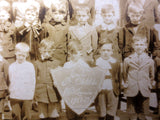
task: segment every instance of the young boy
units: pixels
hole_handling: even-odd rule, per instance
[[[142,33],[140,34],[144,34],[147,38],[147,49],[148,53],[151,53],[152,51],[151,44],[153,43],[152,40],[151,34],[150,32],[150,28],[146,27],[147,26],[142,23],[141,24],[143,13],[144,15],[144,10],[142,6],[138,6],[134,3],[133,2],[128,6],[128,10],[127,12],[130,19],[130,23],[126,24],[124,28],[123,28],[121,32],[120,45],[123,46],[122,48],[123,53],[122,53],[123,55],[123,59],[127,57],[131,54],[132,54],[133,50],[132,46],[133,40],[134,39],[132,39],[134,35]]]
[[[134,53],[124,59],[123,73],[124,75],[124,84],[126,89],[124,90],[124,94],[127,98],[127,110],[129,114],[130,120],[137,120],[137,117],[139,117],[139,119],[145,119],[150,120],[149,116],[148,118],[149,110],[149,104],[150,90],[154,84],[154,61],[149,57],[145,51],[146,51],[147,47],[147,37],[144,35],[140,35],[140,34],[133,37],[134,42],[132,44],[134,51]]]
[[[41,35],[40,37],[41,26],[38,18],[39,16],[39,7],[40,7],[39,3],[34,1],[32,4],[28,2],[29,3],[26,3],[27,8],[25,10],[24,21],[23,25],[17,28],[17,42],[24,42],[28,44],[30,48],[30,52],[29,57],[31,58],[28,58],[34,61],[38,59],[38,50],[37,52],[39,41],[40,43]]]
[[[15,46],[15,27],[11,21],[11,17],[10,13],[11,15],[10,5],[9,3],[3,0],[3,1],[0,2],[0,41],[2,45],[3,49],[2,56],[10,63],[14,62],[15,60],[14,48]]]
[[[67,58],[67,37],[68,27],[67,22],[68,8],[68,4],[67,0],[61,0],[57,1],[53,1],[53,2],[50,9],[47,11],[45,17],[43,25],[42,23],[43,31],[43,37],[46,38],[54,43],[55,48],[54,55],[54,59],[59,61],[59,65],[61,66],[66,62]]]
[[[88,20],[90,17],[90,9],[86,6],[82,7],[84,8],[77,7],[75,11],[76,19],[78,23],[74,26],[70,26],[69,28],[68,39],[68,60],[72,60],[79,56],[86,62],[91,65],[94,61],[93,59],[93,55],[97,49],[97,38],[98,40],[96,29],[92,26],[88,24]]]
[[[129,5],[133,3],[137,5],[137,6],[141,6],[143,7],[145,12],[144,13],[142,22],[149,27],[152,27],[155,23],[156,18],[158,13],[157,8],[158,4],[158,0],[122,0],[120,1],[121,17],[121,22],[122,26],[128,23],[129,21],[129,19],[127,15],[127,10]]]
[[[0,112],[1,114],[4,110],[4,98],[9,94],[8,89],[8,83],[9,85],[8,76],[8,71],[9,63],[5,60],[1,54],[3,50],[3,48],[1,44],[0,45],[0,84],[1,82],[0,87]]]
[[[106,4],[102,6],[101,11],[101,15],[103,19],[103,21],[104,23],[100,25],[97,29],[99,37],[98,44],[98,48],[99,48],[105,44],[108,43],[112,43],[113,49],[113,56],[121,61],[122,57],[121,52],[119,46],[119,32],[118,28],[116,24],[115,11],[113,7],[114,6],[110,4]]]
[[[16,62],[12,63],[9,67],[9,78],[10,82],[9,89],[11,102],[12,110],[15,115],[15,120],[21,120],[21,115],[22,105],[25,109],[25,117],[29,120],[31,120],[31,115],[30,111],[32,108],[32,101],[34,96],[36,79],[35,76],[35,70],[33,64],[27,61],[26,60],[26,59],[29,54],[29,46],[25,43],[19,42],[15,47],[16,53],[15,51],[16,57]]]
[[[154,35],[153,33],[154,39],[154,45],[153,52],[153,56],[155,63],[155,68],[156,66],[155,70],[156,68],[155,79],[157,84],[156,87],[158,103],[158,110],[155,112],[159,112],[160,115],[160,3],[158,6],[158,19],[155,25],[154,26],[153,31]]]
[[[120,62],[114,58],[112,56],[113,52],[113,48],[112,43],[106,43],[101,47],[100,52],[101,56],[96,60],[96,65],[101,68],[105,71],[105,79],[102,86],[102,89],[99,94],[97,100],[98,98],[97,108],[99,108],[98,110],[99,116],[99,120],[114,120],[114,117],[116,114],[117,109],[118,105],[118,97],[120,93],[121,74],[120,70],[121,70],[120,66]]]
[[[54,47],[54,43],[51,41],[47,39],[43,39],[41,42],[39,47],[40,55],[41,58],[35,62],[36,74],[37,79],[36,86],[35,99],[38,103],[39,117],[41,119],[47,119],[47,120],[51,118],[55,118],[55,120],[58,119],[60,111],[61,106],[60,105],[60,97],[57,90],[54,86],[53,84],[53,80],[51,77],[50,73],[50,69],[53,69],[57,67],[58,64],[59,66],[59,61],[53,59]]]

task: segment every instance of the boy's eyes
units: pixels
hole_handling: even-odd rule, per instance
[[[52,9],[52,12],[55,13],[65,14],[66,12],[67,11],[61,10]]]
[[[131,17],[140,17],[142,15],[140,14],[130,14]]]
[[[108,49],[102,49],[102,52],[107,52],[105,51],[109,52],[113,50]]]
[[[61,10],[60,9],[59,13],[64,14],[65,14],[65,11]]]
[[[112,17],[114,15],[102,15],[105,17]]]

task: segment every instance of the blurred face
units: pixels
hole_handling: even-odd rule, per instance
[[[134,51],[139,55],[143,53],[146,49],[147,48],[147,44],[142,40],[143,41],[138,41],[134,43],[133,44]]]
[[[25,61],[28,55],[26,52],[17,51],[16,54],[16,58],[17,62],[21,64],[22,63]]]
[[[41,59],[42,60],[46,60],[52,57],[52,50],[44,48],[40,48],[39,51],[40,49]]]
[[[62,7],[63,8],[52,8],[52,18],[53,18],[55,22],[63,22],[67,14],[67,9]]]
[[[8,21],[8,20],[10,17],[9,13],[6,11],[4,10],[0,12],[0,21],[3,23],[7,21]]]
[[[114,17],[115,17],[113,13],[111,12],[106,13],[108,12],[104,13],[102,13],[102,16],[105,24],[112,24],[114,21]]]
[[[113,53],[112,46],[112,44],[106,44],[102,46],[101,51],[101,56],[102,58],[107,60],[108,59],[110,58]]]
[[[29,11],[26,11],[25,16],[25,20],[29,23],[31,23],[35,21],[37,17],[37,13],[31,10],[27,10]]]
[[[128,15],[132,24],[136,24],[134,25],[140,24],[141,20],[142,14],[138,12],[130,12]]]
[[[89,17],[87,13],[87,11],[79,11],[81,10],[77,11],[76,16],[76,18],[79,24],[81,25],[85,25],[88,21]]]

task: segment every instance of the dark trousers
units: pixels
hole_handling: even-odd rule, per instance
[[[131,120],[136,120],[137,118],[138,116],[138,118],[143,120],[144,119],[146,118],[144,117],[149,115],[149,97],[143,97],[141,93],[139,92],[136,96],[132,97],[127,97],[127,112],[129,113],[130,119]]]

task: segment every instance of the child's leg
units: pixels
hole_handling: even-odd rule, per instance
[[[135,97],[127,97],[127,110],[130,120],[137,120],[137,115],[135,109]]]
[[[21,120],[21,106],[22,102],[17,100],[11,100],[11,103],[13,115],[13,120]]]
[[[118,104],[118,96],[115,96],[113,92],[113,90],[109,90],[108,92],[107,90],[107,113],[106,120],[114,120],[114,116],[116,115]]]
[[[98,107],[97,111],[99,114],[99,120],[104,120],[107,113],[106,106],[106,98],[105,91],[101,91],[101,92],[98,96],[98,104],[97,102]]]
[[[25,114],[25,118],[26,116],[27,120],[31,120],[32,115],[31,117],[32,104],[32,101],[30,100],[25,100],[23,103],[24,110]]]
[[[59,115],[61,106],[60,103],[56,102],[58,103],[49,103],[48,106],[48,117],[51,118],[57,118],[61,116]]]
[[[43,103],[39,102],[38,105],[39,114],[39,118],[43,119],[48,118],[47,105],[47,103]]]
[[[140,120],[150,120],[151,118],[149,116],[149,97],[143,97],[141,93],[139,93],[137,97],[137,101],[139,101],[139,105],[137,106],[140,106],[136,109],[139,110],[141,109],[142,110],[137,112],[139,112],[139,116],[138,116]]]

